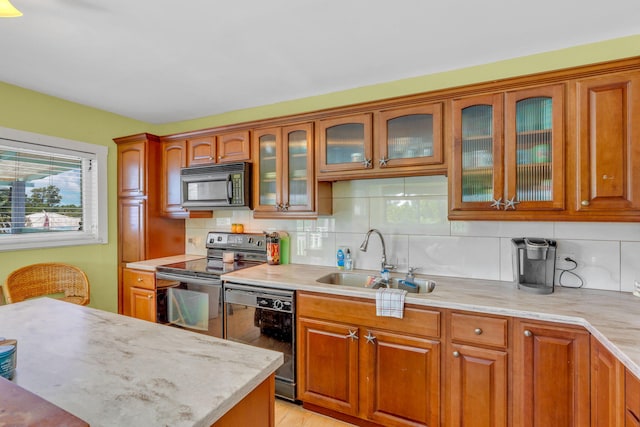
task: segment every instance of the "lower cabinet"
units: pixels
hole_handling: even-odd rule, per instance
[[[299,399],[308,404],[385,426],[440,426],[440,344],[437,338],[439,334],[439,313],[425,310],[423,317],[414,322],[409,319],[381,318],[375,316],[375,302],[341,299],[314,294],[298,293],[298,337]],[[424,324],[425,334],[433,333],[434,337],[417,335],[414,330],[420,330]],[[411,323],[407,331],[401,327],[403,320]],[[421,316],[416,309],[415,314]]]
[[[448,338],[444,360],[446,365],[445,388],[445,425],[452,427],[508,427],[509,423],[509,365],[507,347],[510,321],[506,318],[455,312],[447,314]]]
[[[625,421],[624,427],[640,427],[640,380],[627,370],[625,373],[625,409],[624,413]]]
[[[551,426],[582,427],[590,425],[589,334],[582,328],[516,319],[514,323],[513,370],[513,427],[547,427]]]
[[[591,336],[591,427],[624,427],[624,411],[625,375],[624,368],[621,362],[598,341],[595,337]]]
[[[124,268],[123,271],[123,314],[129,316],[153,322],[156,322],[156,301],[155,278],[155,273],[146,271]]]

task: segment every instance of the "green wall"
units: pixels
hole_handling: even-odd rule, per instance
[[[4,282],[7,275],[12,271],[24,265],[39,262],[64,262],[76,265],[86,272],[91,284],[91,306],[111,311],[117,311],[117,251],[116,236],[117,222],[116,199],[116,147],[111,138],[147,131],[149,127],[146,123],[140,122],[10,85],[0,82],[0,126],[96,144],[108,147],[108,205],[109,225],[108,244],[0,252],[0,281]]]
[[[142,132],[147,132],[162,135],[317,110],[375,100],[515,76],[635,56],[640,56],[640,34],[622,38],[457,70],[423,76],[253,108],[229,112],[193,120],[157,125],[148,124],[20,88],[0,82],[0,126],[92,143],[109,147],[109,244],[65,248],[0,252],[0,280],[4,281],[8,273],[23,265],[37,262],[58,261],[72,263],[84,269],[88,274],[92,287],[92,306],[111,311],[117,310],[116,179],[116,148],[111,138]]]

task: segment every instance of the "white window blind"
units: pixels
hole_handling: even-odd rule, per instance
[[[106,193],[106,147],[8,129],[0,128],[0,250],[5,250],[98,243],[106,243],[107,234]]]

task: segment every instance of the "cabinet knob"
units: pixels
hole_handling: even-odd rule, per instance
[[[372,160],[370,159],[365,159],[362,163],[365,169],[366,168],[371,168],[372,166]]]
[[[453,355],[455,358],[459,358],[460,357],[460,353],[458,351],[454,351],[453,354]]]
[[[375,341],[376,337],[372,335],[370,331],[368,331],[367,335],[365,337],[367,341],[367,343],[375,343]]]
[[[349,338],[353,340],[357,340],[359,338],[357,334],[357,330],[349,330],[348,334],[348,338]]]
[[[533,333],[529,330],[525,330],[524,333],[525,336],[528,337],[532,337],[533,335]]]
[[[151,294],[146,297],[150,300],[153,299],[153,295]]]
[[[143,282],[143,278],[139,277],[135,280],[137,280],[137,282]]]
[[[379,166],[382,167],[386,167],[389,159],[384,157],[383,157],[379,159]]]
[[[582,206],[586,206],[585,207],[590,205],[590,202],[587,200],[582,200],[581,203]]]
[[[474,328],[474,333],[477,335],[481,335],[483,332],[484,331],[480,328],[476,328],[475,330]]]

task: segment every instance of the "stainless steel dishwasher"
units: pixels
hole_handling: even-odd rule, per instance
[[[284,364],[275,372],[275,392],[277,396],[294,401],[296,397],[296,376],[295,309],[295,292],[290,290],[277,289],[234,283],[224,282],[224,296],[225,306],[224,311],[225,339],[284,353]]]

